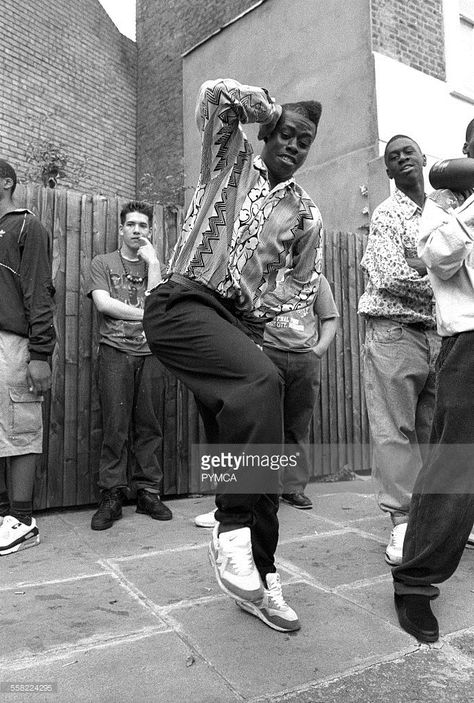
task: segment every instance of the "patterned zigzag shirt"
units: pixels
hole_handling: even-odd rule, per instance
[[[321,267],[321,215],[311,198],[291,179],[270,189],[266,167],[261,157],[256,158],[240,124],[253,122],[264,123],[271,121],[275,107],[264,89],[242,85],[230,79],[205,82],[201,88],[197,104],[196,117],[202,136],[201,163],[199,182],[168,268],[168,273],[179,273],[208,287],[225,298],[233,299],[240,310],[258,317],[269,316],[307,306],[317,292]],[[285,269],[284,280],[277,285],[276,279],[279,269]]]

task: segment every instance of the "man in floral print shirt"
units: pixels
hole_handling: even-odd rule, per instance
[[[387,563],[394,565],[401,562],[412,489],[421,466],[430,436],[435,396],[435,362],[439,351],[440,341],[435,329],[433,293],[424,264],[418,259],[416,246],[422,209],[425,200],[423,170],[426,160],[417,143],[406,135],[396,135],[388,141],[384,156],[388,178],[395,180],[396,190],[373,213],[367,247],[361,265],[368,276],[367,287],[359,302],[359,311],[366,319],[366,336],[363,355],[364,382],[370,428],[373,445],[373,475],[378,503],[381,509],[390,514],[393,527],[385,556]]]

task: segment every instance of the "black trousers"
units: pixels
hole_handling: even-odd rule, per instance
[[[403,551],[403,563],[392,570],[395,592],[399,594],[420,594],[435,598],[439,593],[438,587],[434,585],[445,581],[454,573],[462,556],[474,519],[474,365],[473,360],[474,330],[443,338],[437,362],[437,381],[435,411],[432,430],[430,454],[419,474],[414,487]]]
[[[283,428],[281,406],[281,383],[277,369],[255,342],[261,343],[263,331],[240,316],[230,303],[204,287],[169,280],[156,288],[146,300],[143,324],[148,342],[152,351],[164,365],[194,393],[205,428],[208,442],[212,444],[231,444],[245,446],[260,444],[283,446]],[[262,579],[267,573],[275,571],[274,558],[278,540],[278,496],[274,494],[226,493],[216,495],[216,517],[224,530],[246,526],[250,527],[254,560]]]

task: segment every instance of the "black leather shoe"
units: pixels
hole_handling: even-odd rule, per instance
[[[311,509],[313,506],[311,500],[302,492],[300,493],[282,494],[282,500],[296,508],[301,509]]]
[[[172,520],[172,512],[167,506],[162,503],[158,494],[149,492],[144,489],[139,489],[137,492],[137,504],[136,513],[147,514],[154,519],[161,520]]]
[[[425,595],[408,594],[404,595],[394,594],[395,606],[400,624],[403,629],[420,641],[429,643],[437,641],[439,637],[439,628],[437,620],[431,611],[430,598]]]
[[[122,517],[122,506],[123,496],[120,489],[112,489],[108,490],[103,490],[98,509],[91,518],[91,529],[96,530],[104,530],[110,528],[114,522]]]

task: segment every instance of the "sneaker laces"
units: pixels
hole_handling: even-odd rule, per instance
[[[271,585],[268,585],[268,574],[267,577],[267,587],[265,590],[267,591],[269,598],[278,608],[286,608],[287,604],[283,596],[281,583],[279,574],[275,574],[273,579]]]
[[[112,507],[113,503],[116,503],[120,498],[121,497],[119,492],[114,493],[110,492],[108,492],[103,494],[101,501],[101,507]]]
[[[254,565],[251,547],[250,549],[246,546],[240,545],[229,548],[231,545],[226,546],[223,551],[223,555],[228,559],[228,563],[235,574],[241,576],[245,576],[251,573],[254,569]]]
[[[391,534],[391,545],[394,549],[398,550],[402,550],[406,531],[406,526],[404,529],[401,525],[406,525],[406,523],[402,523],[394,527]]]

